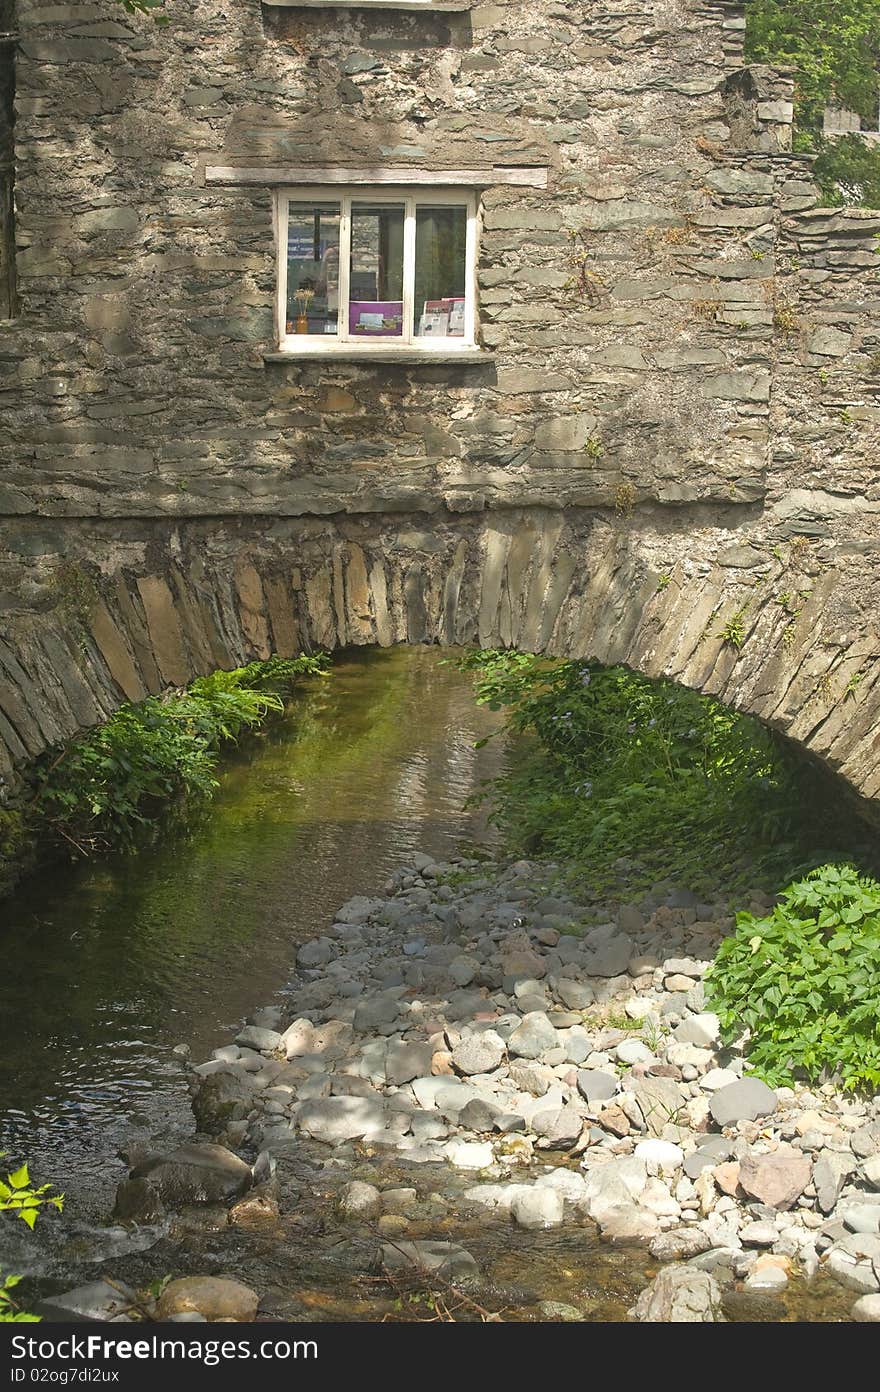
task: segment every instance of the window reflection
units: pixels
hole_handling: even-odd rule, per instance
[[[463,337],[465,332],[465,303],[467,208],[459,206],[424,206],[416,209],[416,243],[414,321],[413,331],[415,336],[425,338],[450,338]]]
[[[403,336],[403,251],[405,210],[403,205],[369,205],[353,203],[351,213],[351,249],[349,307],[349,332],[353,338],[398,337]]]
[[[288,268],[286,330],[288,334],[336,334],[338,330],[339,306],[339,266],[340,204],[309,205],[290,203],[288,222]]]

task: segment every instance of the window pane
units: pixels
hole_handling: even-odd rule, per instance
[[[288,227],[288,267],[286,329],[287,334],[334,334],[338,333],[340,204],[311,205],[290,203]]]
[[[465,297],[467,209],[460,205],[447,207],[435,206],[418,207],[416,211],[416,254],[414,310],[414,334],[418,337],[442,338],[463,337],[465,330]]]
[[[349,331],[353,338],[400,337],[403,333],[403,261],[404,205],[375,205],[353,204],[351,214],[351,250]]]

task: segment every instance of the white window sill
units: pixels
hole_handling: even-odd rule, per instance
[[[417,348],[410,345],[392,347],[375,344],[335,344],[326,346],[319,338],[319,343],[299,345],[266,352],[262,356],[267,363],[307,361],[357,361],[426,366],[441,364],[488,364],[494,361],[494,354],[477,346]]]

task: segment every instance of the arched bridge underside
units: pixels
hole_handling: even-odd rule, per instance
[[[625,664],[651,676],[666,676],[759,717],[840,775],[865,799],[880,793],[880,662],[871,616],[877,603],[864,578],[864,540],[811,537],[806,499],[793,529],[789,497],[784,515],[765,511],[758,535],[737,512],[707,528],[696,514],[671,521],[666,513],[533,508],[465,515],[334,517],[69,524],[23,519],[7,531],[0,559],[0,771],[7,790],[28,760],[109,715],[120,704],[268,654],[398,643],[477,644]]]

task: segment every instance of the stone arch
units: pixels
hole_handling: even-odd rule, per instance
[[[880,666],[875,632],[852,620],[852,576],[840,568],[820,567],[803,540],[776,547],[738,528],[735,533],[691,519],[687,529],[672,533],[663,518],[633,526],[625,513],[531,508],[455,516],[374,515],[165,523],[24,524],[16,585],[30,603],[10,612],[0,642],[0,774],[9,790],[19,768],[47,748],[104,719],[118,706],[216,669],[279,653],[401,643],[477,644],[625,664],[650,676],[666,676],[756,716],[838,774],[866,800],[880,793]]]

